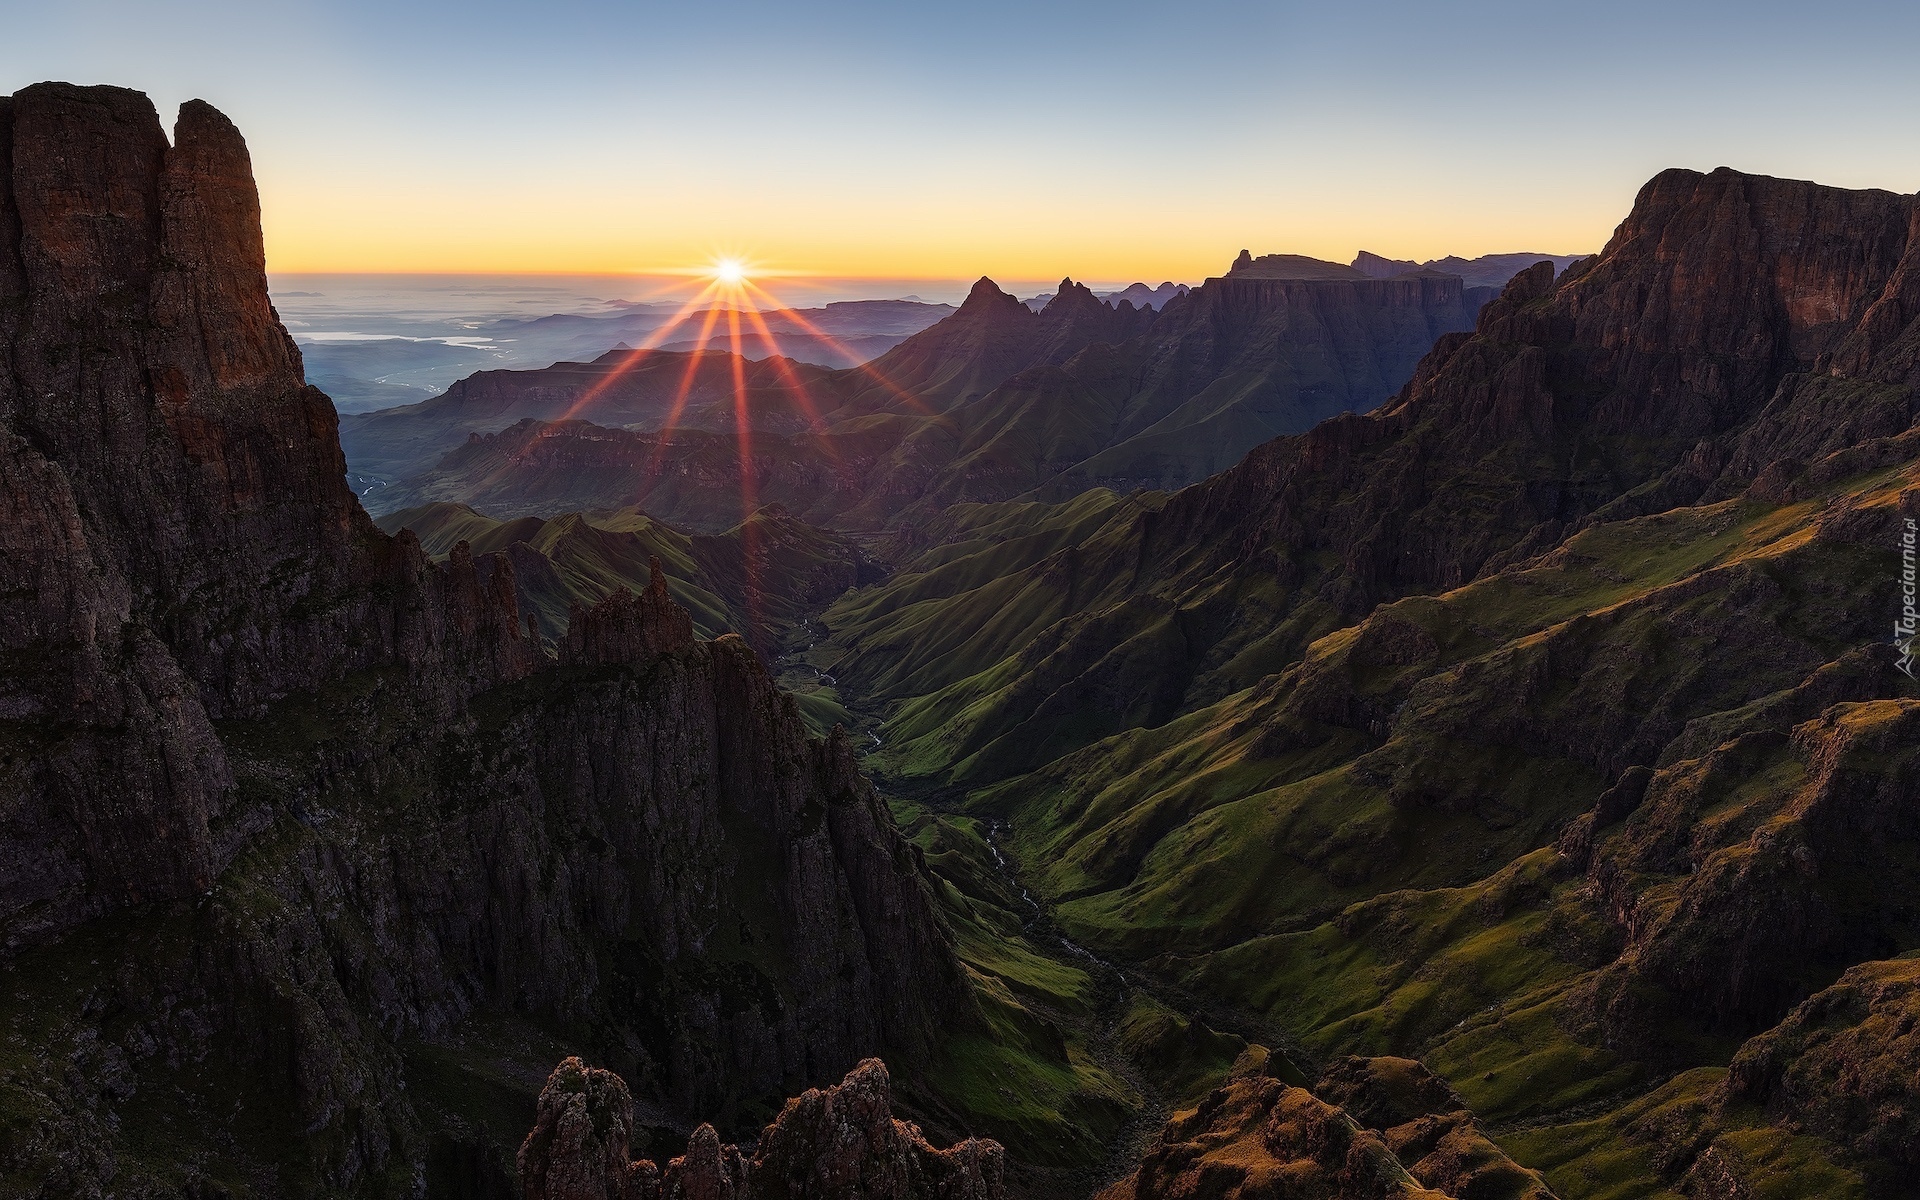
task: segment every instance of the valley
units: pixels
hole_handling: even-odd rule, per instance
[[[999,932],[1050,966],[1008,975],[983,933],[960,934],[962,958],[1068,1034],[1089,1073],[1074,1086],[1149,1115],[1201,1097],[1141,1072],[1163,1050],[1125,1042],[1146,1007],[1187,1025],[1212,1066],[1181,1065],[1205,1092],[1254,1044],[1282,1083],[1332,1095],[1341,1062],[1415,1060],[1475,1123],[1477,1170],[1561,1197],[1679,1195],[1761,1179],[1804,1194],[1888,1195],[1901,1168],[1861,1147],[1903,1135],[1807,1125],[1750,1063],[1827,1005],[1901,1003],[1900,977],[1914,918],[1858,880],[1898,877],[1917,836],[1897,797],[1914,795],[1911,705],[1880,641],[1888,551],[1915,501],[1911,330],[1897,323],[1910,283],[1909,198],[1680,171],[1654,180],[1606,253],[1564,270],[1526,269],[1480,315],[1476,336],[1444,338],[1393,402],[1260,447],[1233,469],[1187,489],[955,504],[884,547],[887,577],[834,598],[784,663],[868,735],[862,757],[942,880]],[[1673,232],[1735,202],[1758,224],[1798,221],[1799,245],[1893,234],[1866,277],[1839,286],[1819,259],[1698,262],[1716,247]],[[1738,270],[1828,288],[1814,324],[1765,302],[1721,313],[1720,329],[1678,328],[1607,310],[1705,274],[1730,287]],[[1119,1107],[1105,1121],[1079,1109],[1078,1123],[1127,1144]],[[1582,325],[1636,329],[1617,347],[1590,345]],[[1084,977],[1131,998],[1087,1007]],[[1841,830],[1879,828],[1872,854]],[[1861,1026],[1853,1056],[1884,1051]],[[992,1132],[1021,1155],[1013,1124]]]
[[[1004,1023],[936,1074],[967,1093],[955,1126],[988,1130],[1021,1160],[1072,1173],[1139,1154],[1141,1129],[1201,1097],[1251,1052],[1288,1088],[1364,1056],[1415,1059],[1475,1122],[1484,1169],[1564,1198],[1697,1192],[1708,1173],[1878,1195],[1891,1177],[1858,1168],[1854,1142],[1786,1134],[1740,1090],[1739,1062],[1849,967],[1906,948],[1902,910],[1841,909],[1849,884],[1800,897],[1798,912],[1832,912],[1824,931],[1755,914],[1746,839],[1777,828],[1817,856],[1812,796],[1896,794],[1913,786],[1910,755],[1843,769],[1855,737],[1891,747],[1912,714],[1874,644],[1883,608],[1870,583],[1915,492],[1906,342],[1869,321],[1908,285],[1904,258],[1891,248],[1819,326],[1763,305],[1724,314],[1724,332],[1643,323],[1623,346],[1599,352],[1583,341],[1617,301],[1742,268],[1670,232],[1737,195],[1756,221],[1830,221],[1837,237],[1911,221],[1911,202],[1719,174],[1656,179],[1603,256],[1524,270],[1479,312],[1475,336],[1447,332],[1388,405],[1260,445],[1233,468],[1184,489],[1078,487],[1077,469],[983,493],[919,486],[915,511],[809,501],[805,477],[775,466],[755,491],[859,539],[869,555],[859,586],[815,589],[778,664],[807,711],[844,724],[936,878],[963,959]],[[1023,389],[1057,423],[1061,376],[1086,377],[1104,346],[1015,348],[1027,320],[984,281],[960,312],[892,362],[903,392],[958,423]],[[1299,279],[1318,286],[1355,268],[1245,255],[1234,271],[1256,310],[1292,311]],[[892,404],[869,380],[811,379],[808,394],[861,414]],[[532,442],[506,458],[479,440],[487,479],[529,480]],[[1899,871],[1915,833],[1893,816],[1886,859],[1848,871]],[[1068,1074],[1045,1076],[1033,1022],[1064,1046]],[[602,458],[555,460],[570,489],[596,477]],[[1752,270],[1819,280],[1823,263],[1758,261]],[[1170,313],[1231,294],[1217,281],[1168,303]],[[610,504],[631,476],[610,472],[606,489],[565,498]],[[1194,354],[1190,324],[1166,336],[1173,362]],[[796,410],[796,392],[755,410],[774,422]],[[526,492],[488,490],[482,503],[526,505]],[[802,459],[804,437],[768,446],[771,456]],[[741,489],[739,475],[701,480],[707,494]],[[1846,377],[1805,371],[1847,355]],[[1115,1167],[1080,1179],[1119,1187]]]

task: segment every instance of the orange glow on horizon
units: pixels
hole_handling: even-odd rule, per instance
[[[679,196],[649,204],[638,222],[632,204],[583,195],[564,205],[539,194],[357,191],[322,183],[280,187],[263,178],[263,212],[269,269],[277,273],[545,274],[675,276],[715,282],[720,261],[731,259],[745,268],[736,282],[873,279],[942,281],[1090,279],[1115,283],[1175,281],[1193,284],[1223,273],[1242,247],[1256,253],[1299,253],[1345,264],[1360,250],[1411,260],[1520,250],[1562,254],[1597,252],[1630,206],[1637,181],[1579,196],[1518,197],[1507,205],[1477,208],[1445,196],[1414,202],[1401,190],[1275,198],[1271,205],[1208,203],[1173,216],[1142,200],[1108,197],[1082,207],[974,192],[916,199],[889,207],[854,196],[835,209],[822,202],[771,206],[765,211]],[[742,243],[754,247],[751,258],[731,250]]]

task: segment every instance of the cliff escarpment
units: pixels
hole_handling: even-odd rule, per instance
[[[620,1066],[667,1124],[683,1113],[740,1121],[880,1050],[909,1065],[929,1057],[937,1031],[971,1021],[971,995],[910,848],[854,765],[844,737],[819,742],[742,641],[697,642],[688,616],[657,586],[580,612],[558,648],[519,613],[511,561],[455,546],[444,564],[375,527],[347,490],[331,405],[301,381],[300,357],[267,302],[257,198],[241,136],[206,104],[185,104],[171,142],[138,92],[43,83],[0,101],[0,731],[0,934],[8,1043],[0,1053],[0,1173],[33,1194],[266,1195],[419,1192],[482,1194],[511,1177],[501,1151],[538,1089],[511,1064],[572,1046]]]

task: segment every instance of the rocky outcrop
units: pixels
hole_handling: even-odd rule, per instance
[[[1660,1035],[1690,1021],[1750,1034],[1779,1021],[1801,999],[1853,963],[1893,954],[1919,913],[1904,892],[1885,893],[1867,881],[1896,877],[1920,840],[1920,824],[1908,800],[1920,791],[1920,704],[1907,699],[1836,704],[1783,737],[1773,728],[1742,731],[1701,758],[1679,760],[1650,778],[1646,798],[1596,856],[1588,874],[1630,935],[1626,953],[1600,988],[1604,1022],[1615,1042],[1661,1053]],[[1681,878],[1671,891],[1632,882],[1660,876]],[[1702,817],[1732,795],[1742,802],[1713,821]]]
[[[1234,1200],[1448,1200],[1442,1193],[1424,1188],[1405,1169],[1377,1133],[1360,1128],[1349,1115],[1303,1089],[1257,1074],[1233,1080],[1210,1094],[1198,1107],[1171,1117],[1130,1176],[1098,1193],[1097,1200],[1174,1200],[1203,1196]]]
[[[1348,1057],[1330,1065],[1314,1088],[1322,1100],[1339,1106],[1364,1127],[1379,1132],[1386,1145],[1421,1185],[1461,1198],[1496,1196],[1517,1200],[1554,1200],[1539,1174],[1519,1166],[1487,1136],[1458,1094],[1416,1060],[1391,1057]]]
[[[1733,1060],[1723,1096],[1731,1105],[1758,1105],[1771,1119],[1851,1148],[1867,1158],[1881,1160],[1907,1176],[1920,1168],[1920,1077],[1913,1068],[1920,1059],[1920,959],[1906,958],[1855,965],[1838,982],[1800,1003],[1782,1024],[1745,1044]]]
[[[349,493],[327,398],[301,383],[299,355],[268,306],[256,200],[240,135],[207,105],[184,105],[171,146],[143,95],[48,83],[0,103],[0,619],[0,959],[10,1020],[33,1015],[33,1049],[4,1063],[8,1110],[0,1174],[58,1194],[203,1194],[216,1177],[244,1195],[356,1194],[431,1175],[433,1163],[483,1149],[472,1086],[409,1087],[422,1043],[487,1037],[488,1022],[525,1022],[618,1064],[655,1103],[732,1122],[879,1051],[919,1064],[942,1029],[971,1020],[969,992],[910,848],[854,765],[844,736],[821,744],[741,641],[697,642],[656,565],[648,589],[581,613],[556,664],[519,610],[512,561],[456,548],[439,566],[411,535],[379,532]]]
[[[1136,1171],[1098,1194],[1098,1200],[1174,1200],[1202,1196],[1260,1200],[1441,1200],[1498,1196],[1521,1200],[1553,1200],[1539,1175],[1518,1166],[1486,1136],[1458,1096],[1417,1061],[1394,1058],[1347,1058],[1332,1065],[1311,1092],[1254,1071],[1239,1070],[1194,1109],[1174,1115],[1146,1151]]]
[[[591,607],[574,606],[562,652],[562,661],[573,666],[644,665],[660,655],[690,648],[694,641],[691,615],[669,597],[667,578],[658,556],[649,559],[649,584],[639,596],[625,589],[612,593]]]
[[[684,1154],[664,1164],[628,1158],[634,1106],[623,1081],[614,1073],[585,1066],[577,1057],[556,1067],[541,1095],[536,1123],[519,1152],[519,1173],[526,1200],[1000,1200],[1005,1194],[1003,1149],[996,1143],[971,1138],[943,1151],[930,1146],[915,1126],[892,1117],[888,1071],[877,1058],[862,1062],[835,1087],[809,1090],[789,1101],[748,1152],[722,1142],[711,1124],[697,1127]]]

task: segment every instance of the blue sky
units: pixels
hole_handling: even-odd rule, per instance
[[[248,134],[266,202],[270,260],[282,270],[651,270],[731,252],[786,269],[852,274],[1195,278],[1218,270],[1242,247],[1344,258],[1361,246],[1399,256],[1597,249],[1647,176],[1666,166],[1734,167],[1848,185],[1920,190],[1920,6],[1665,4],[727,4],[375,4],[358,2],[0,3],[0,91],[49,77],[146,89],[166,115],[189,95],[215,102]]]

